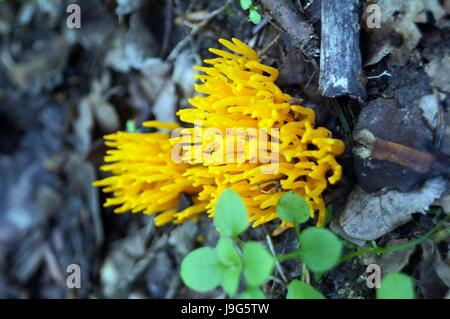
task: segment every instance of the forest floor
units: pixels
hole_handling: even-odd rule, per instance
[[[66,6],[74,1],[0,1],[0,298],[222,298],[226,295],[219,289],[204,295],[186,288],[179,277],[181,259],[193,248],[217,243],[218,236],[210,219],[203,215],[198,222],[154,227],[151,216],[140,214],[114,214],[112,208],[102,208],[106,196],[91,185],[93,181],[107,174],[99,171],[106,149],[102,137],[131,125],[138,127],[146,120],[176,121],[176,110],[189,104],[187,100],[194,95],[193,67],[212,55],[207,48],[218,47],[217,39],[236,37],[256,49],[263,63],[279,68],[280,76],[276,83],[287,93],[315,110],[318,123],[346,142],[346,152],[337,159],[343,167],[343,180],[326,190],[325,199],[332,215],[327,227],[347,241],[360,246],[374,245],[383,246],[418,238],[431,229],[450,212],[449,174],[450,138],[450,1],[400,1],[398,8],[381,0],[381,29],[369,29],[361,22],[362,67],[367,96],[362,102],[347,96],[332,98],[320,94],[318,67],[293,42],[294,30],[267,8],[268,1],[253,1],[262,19],[258,24],[252,23],[238,1],[125,0],[81,1],[81,28],[67,28]],[[368,254],[343,263],[313,283],[328,298],[374,298],[376,292],[366,286],[368,264],[379,264],[389,272],[403,271],[413,277],[419,298],[449,298],[450,284],[450,239],[447,231],[410,249],[384,255]],[[356,133],[368,129],[378,138],[406,146],[441,162],[426,170],[378,158],[366,166],[357,152],[358,143],[364,143]],[[279,254],[291,250],[297,243],[292,230],[270,237],[279,222],[272,222],[246,232],[244,237],[268,244]],[[302,270],[297,262],[283,262],[274,277],[263,289],[268,298],[285,298],[288,280],[299,277]],[[321,0],[283,0],[298,11],[321,39]],[[82,280],[81,289],[68,289],[66,285],[66,266],[73,263],[80,265]],[[367,3],[362,0],[361,15],[364,20]],[[363,238],[366,233],[373,234],[372,238]]]

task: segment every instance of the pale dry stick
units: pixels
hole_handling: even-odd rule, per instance
[[[167,59],[169,61],[171,61],[175,59],[183,48],[185,47],[192,38],[195,35],[215,17],[223,12],[228,6],[230,4],[234,1],[232,0],[227,0],[225,4],[219,8],[215,10],[214,10],[202,21],[194,26],[189,34],[175,46],[169,55]]]
[[[148,253],[145,254],[143,258],[136,262],[133,268],[126,277],[122,279],[117,288],[116,295],[121,297],[125,293],[130,285],[134,282],[147,270],[149,266],[156,256],[156,253],[166,245],[169,237],[165,235],[160,238],[148,249]]]
[[[170,280],[169,287],[164,297],[164,299],[171,299],[175,298],[176,293],[180,283],[180,277],[177,275],[176,275]],[[176,274],[180,273],[179,272],[179,269],[177,269]]]
[[[268,45],[258,52],[258,56],[261,57],[276,44],[280,37],[281,37],[282,33],[278,33],[270,42]]]
[[[189,28],[193,29],[196,25],[195,23],[190,22],[186,20],[185,19],[182,23],[183,25]]]
[[[362,4],[362,0],[349,0],[345,1],[321,1],[321,35],[320,58],[319,90],[321,94],[327,97],[349,96],[357,99],[362,103],[367,99],[366,80],[362,67],[362,58],[360,46],[360,33],[361,29],[360,16],[360,8]]]
[[[270,14],[273,18],[289,36],[294,47],[302,52],[307,57],[308,61],[314,64],[316,59],[319,55],[319,44],[318,37],[313,27],[297,9],[293,3],[289,0],[259,0],[263,6]]]
[[[147,226],[146,224],[143,236],[144,244],[147,246],[149,243],[151,236],[152,236],[155,229],[155,225],[154,224],[153,219],[152,217],[150,221],[149,219]]]
[[[302,265],[302,280],[309,285],[310,283],[310,273],[305,264],[303,262]]]
[[[308,10],[311,5],[313,4],[314,0],[310,0],[303,8],[304,11]]]
[[[43,251],[44,257],[46,262],[48,266],[49,272],[53,280],[54,280],[59,283],[63,283],[64,282],[64,278],[62,270],[56,258],[55,254],[51,248],[48,242],[47,242],[40,247]]]
[[[287,283],[288,281],[283,269],[279,261],[277,259],[276,261],[276,267],[284,283]],[[270,252],[275,256],[276,254],[272,241],[269,234],[268,235],[265,229],[264,229],[266,233],[266,241],[267,241]]]
[[[270,276],[269,279],[279,284],[284,288],[288,287],[287,286],[287,283],[274,276]]]
[[[385,70],[381,74],[372,76],[367,76],[367,79],[370,80],[381,78],[381,77],[386,76],[390,77],[393,75],[389,73],[389,72]]]

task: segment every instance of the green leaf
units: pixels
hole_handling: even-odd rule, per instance
[[[295,193],[290,191],[291,192],[285,193],[279,200],[276,209],[278,217],[284,221],[292,223],[296,225],[302,224],[309,220],[310,216],[310,209],[307,203],[304,198]]]
[[[224,273],[221,285],[227,294],[232,297],[236,294],[239,284],[242,267],[242,260],[234,245],[232,241],[229,237],[221,236],[217,245],[216,249],[218,257],[220,261],[225,267]]]
[[[342,243],[333,232],[327,229],[322,228],[310,227],[305,230],[299,235],[299,240],[301,256],[303,261],[309,269],[315,272],[323,272],[327,271],[336,265],[341,255],[342,249]]]
[[[265,295],[264,294],[259,287],[250,287],[248,288],[240,294],[239,298],[242,299],[265,299]]]
[[[242,265],[234,265],[236,266],[231,266],[227,268],[224,272],[223,278],[222,280],[222,284],[221,284],[225,292],[231,297],[232,297],[236,294],[239,284],[241,271],[242,269]]]
[[[192,251],[182,260],[180,274],[183,281],[188,287],[199,292],[204,292],[209,291],[217,287],[221,283],[223,276],[223,266],[221,265],[215,250],[209,247],[204,247]]]
[[[317,291],[316,289],[309,285],[301,281],[297,280],[293,280],[288,286],[287,300],[288,299],[325,299],[321,292]]]
[[[414,299],[415,297],[414,286],[411,278],[403,273],[391,273],[386,275],[381,282],[381,287],[377,291],[377,299]]]
[[[252,0],[240,0],[240,5],[242,9],[247,10],[249,9],[252,4]]]
[[[255,242],[246,242],[243,247],[244,269],[244,276],[247,282],[251,286],[257,286],[262,284],[268,279],[271,274],[273,270],[274,264],[274,258],[270,253],[262,244]]]
[[[257,25],[258,24],[261,22],[262,18],[258,11],[256,9],[252,9],[249,14],[249,18],[251,22]]]
[[[223,236],[221,236],[217,245],[216,249],[218,257],[221,263],[225,265],[241,265],[242,263],[241,258],[238,253],[230,238]]]
[[[246,208],[241,198],[232,189],[226,189],[221,194],[217,200],[214,215],[214,224],[222,236],[237,236],[243,232],[248,226],[248,217]]]

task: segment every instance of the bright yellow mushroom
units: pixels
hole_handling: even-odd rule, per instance
[[[195,125],[179,129],[176,123],[145,122],[144,126],[178,131],[176,135],[165,133],[133,133],[119,132],[105,137],[106,143],[111,148],[105,157],[107,164],[101,169],[112,172],[112,176],[93,183],[114,196],[106,201],[105,206],[120,206],[114,211],[120,213],[128,211],[150,214],[159,213],[155,219],[157,225],[173,222],[179,223],[196,218],[205,211],[212,217],[216,199],[223,190],[230,187],[242,197],[247,207],[249,218],[255,227],[277,218],[276,207],[278,200],[285,192],[292,191],[305,198],[309,205],[311,216],[318,215],[318,225],[323,224],[326,211],[322,194],[328,185],[338,182],[343,170],[334,158],[344,152],[344,142],[331,137],[331,132],[322,127],[314,128],[315,115],[313,110],[296,104],[290,104],[291,97],[281,91],[275,82],[278,76],[278,69],[260,63],[257,53],[241,41],[233,38],[231,42],[222,38],[218,41],[232,52],[216,49],[210,49],[218,58],[203,60],[208,66],[195,67],[202,73],[195,76],[201,82],[195,85],[195,90],[200,94],[189,100],[192,108],[180,110],[177,114],[182,122]],[[177,210],[181,193],[191,194],[193,205],[181,211]],[[230,129],[236,147],[229,151]],[[270,143],[260,144],[262,132]],[[173,156],[179,153],[181,157],[175,162]]]

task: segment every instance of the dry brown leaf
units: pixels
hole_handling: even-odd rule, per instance
[[[409,59],[411,52],[418,44],[422,36],[416,24],[417,23],[426,23],[426,15],[429,11],[437,21],[444,16],[445,12],[438,0],[377,0],[372,2],[376,4],[380,7],[381,15],[381,28],[374,28],[366,29],[369,35],[368,46],[368,55],[366,59],[365,66],[377,63],[385,56],[390,53],[400,65],[405,65]]]
[[[438,177],[428,180],[420,189],[409,192],[388,191],[386,192],[381,191],[376,193],[366,193],[360,187],[356,187],[350,195],[340,217],[340,224],[347,235],[357,239],[370,240],[374,240],[391,231],[411,220],[411,215],[418,212],[425,213],[433,202],[442,196],[446,188],[446,181],[442,178]]]
[[[436,58],[426,65],[425,70],[427,74],[431,79],[431,85],[438,88],[443,91],[450,93],[450,76],[449,78],[450,70],[450,56],[446,56],[441,59]]]

